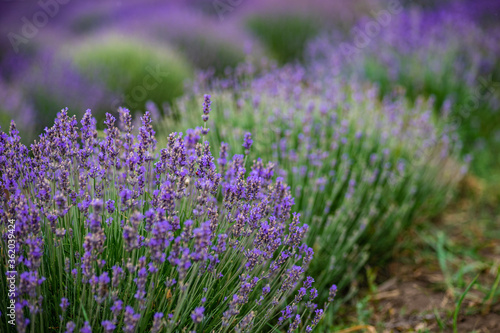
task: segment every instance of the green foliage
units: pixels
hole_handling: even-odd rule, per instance
[[[105,22],[105,16],[97,12],[93,12],[91,13],[87,13],[77,18],[72,22],[70,27],[75,33],[80,34],[84,34],[96,29],[98,27]]]
[[[7,113],[0,109],[0,127],[3,131],[7,131],[9,127],[11,120],[11,116]]]
[[[247,22],[247,28],[262,42],[269,52],[278,62],[282,64],[297,60],[302,60],[302,58],[306,43],[313,37],[317,35],[320,29],[320,24],[311,17],[294,14],[282,14],[272,15],[262,15],[250,17]]]

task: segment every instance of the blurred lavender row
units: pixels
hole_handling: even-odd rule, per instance
[[[96,116],[101,119],[106,111],[116,112],[118,104],[129,107],[133,111],[142,110],[149,98],[140,99],[141,106],[125,105],[124,86],[112,89],[100,80],[87,76],[89,70],[100,73],[101,69],[75,66],[74,55],[68,55],[68,49],[80,49],[92,44],[96,39],[108,42],[109,36],[119,36],[127,43],[134,46],[139,41],[148,41],[153,45],[160,45],[179,58],[184,58],[195,68],[204,69],[213,68],[217,74],[223,74],[226,68],[233,68],[247,57],[258,59],[264,57],[289,60],[300,55],[307,38],[318,32],[320,28],[337,26],[345,29],[356,21],[356,17],[376,5],[376,1],[367,0],[355,5],[348,5],[318,0],[312,1],[306,6],[300,1],[281,1],[270,3],[263,1],[171,1],[167,3],[159,1],[77,1],[2,2],[0,30],[1,35],[0,70],[2,80],[19,94],[35,113],[28,116],[11,109],[2,110],[2,114],[12,114],[27,139],[42,130],[63,107],[69,107],[69,112],[81,116],[87,108],[92,108]],[[274,29],[278,39],[284,39],[290,46],[287,51],[292,56],[274,54],[273,41],[263,37],[261,23],[264,29]],[[281,23],[291,21],[285,30],[266,25],[279,16]],[[165,98],[165,102],[171,102],[180,95],[183,87],[177,80],[173,89],[179,92]],[[296,34],[303,30],[307,31],[297,45],[289,42],[299,39]],[[22,118],[30,119],[31,127],[25,127]],[[142,46],[137,48],[137,52],[144,51]],[[189,71],[186,71],[185,78],[189,78]],[[1,122],[3,129],[8,124]],[[255,26],[251,28],[251,19]],[[153,67],[158,64],[148,63]]]
[[[352,3],[319,0],[309,1],[274,1],[180,0],[165,2],[153,0],[54,2],[2,2],[0,33],[1,34],[0,71],[3,81],[20,95],[34,112],[36,126],[24,127],[21,118],[33,119],[3,107],[2,114],[14,114],[22,131],[39,133],[63,107],[69,107],[69,112],[81,116],[87,108],[92,108],[95,116],[102,120],[106,111],[115,112],[118,106],[127,106],[132,112],[144,110],[146,103],[153,101],[160,111],[165,101],[170,104],[185,91],[181,81],[192,78],[193,69],[211,69],[219,76],[225,75],[239,63],[250,60],[258,69],[265,58],[280,64],[301,60],[308,62],[326,54],[332,63],[332,75],[350,75],[379,82],[381,94],[388,94],[395,83],[403,86],[412,100],[421,94],[435,96],[437,108],[474,88],[479,76],[487,76],[497,68],[498,41],[500,34],[495,23],[499,9],[498,1],[447,1],[441,3],[369,0]],[[147,74],[146,65],[153,67],[161,65],[166,73],[183,68],[171,81],[163,83],[156,92],[141,90],[141,83]],[[138,52],[155,54],[168,53],[169,62],[161,62],[154,55],[144,60],[139,54],[110,51],[116,38]],[[107,60],[121,57],[116,68],[107,71],[97,65],[105,55]],[[49,14],[46,22],[36,27],[40,12]],[[84,48],[100,49],[103,45],[109,47],[96,56]],[[76,58],[81,49],[88,60],[84,65]],[[116,76],[115,82],[104,82],[100,75]],[[382,13],[392,9],[399,9],[385,19]],[[29,36],[22,34],[30,29],[29,24],[35,31]],[[138,64],[133,70],[125,66],[131,62]],[[477,127],[480,121],[472,119],[468,122]],[[311,39],[310,45],[304,58],[304,50]],[[133,92],[139,97],[126,99]]]
[[[352,77],[376,83],[379,87],[380,97],[389,96],[396,90],[403,90],[411,102],[422,96],[435,98],[435,112],[443,107],[449,114],[444,115],[457,129],[464,144],[464,153],[473,152],[477,157],[474,172],[487,175],[491,166],[500,162],[490,156],[497,155],[500,137],[500,67],[500,27],[487,20],[477,21],[478,18],[490,17],[500,12],[490,1],[444,4],[431,9],[388,7],[371,17],[361,20],[346,37],[335,32],[325,33],[310,43],[307,52],[309,70],[313,76],[333,76]]]

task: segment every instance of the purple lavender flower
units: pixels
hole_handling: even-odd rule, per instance
[[[65,312],[68,306],[69,306],[69,302],[67,298],[63,297],[62,299],[61,297],[61,301],[60,306],[63,312]]]
[[[208,115],[210,113],[211,109],[211,96],[207,94],[205,94],[204,97],[203,109],[203,113],[204,115]]]
[[[113,305],[110,309],[112,312],[114,316],[114,317],[118,317],[121,312],[123,308],[123,301],[119,300],[116,300]]]
[[[334,284],[330,287],[329,291],[329,295],[328,300],[329,302],[333,302],[334,299],[336,295],[337,290],[337,286]]]
[[[313,327],[317,325],[319,322],[319,321],[323,315],[324,311],[323,309],[318,309],[316,310],[315,311],[315,316],[311,324]]]
[[[313,289],[310,289],[310,296],[309,296],[311,300],[315,299],[318,295],[318,293],[316,289],[315,288],[311,288]]]
[[[301,316],[298,314],[297,314],[294,319],[294,320],[287,331],[289,333],[294,332],[299,326],[301,322]]]
[[[131,333],[135,332],[136,328],[136,326],[141,316],[140,313],[135,313],[133,308],[131,306],[127,306],[125,309],[124,318],[124,324],[123,328],[124,332]]]
[[[146,257],[142,256],[144,257],[139,258],[139,261],[137,269],[137,278],[133,279],[136,284],[137,288],[136,294],[135,292],[134,298],[136,298],[141,306],[141,308],[145,306],[146,296],[146,290],[145,292],[148,273],[148,272],[146,268]]]
[[[295,306],[287,305],[285,309],[281,311],[281,317],[279,317],[278,322],[281,323],[288,319],[292,318],[293,314],[296,310],[296,308]]]
[[[199,307],[195,308],[191,315],[191,319],[192,319],[194,323],[200,323],[203,321],[205,308],[203,307]]]
[[[311,288],[312,284],[314,283],[314,279],[312,277],[308,276],[304,282],[304,288],[308,289]]]
[[[116,330],[116,326],[112,321],[106,320],[101,323],[106,333],[107,332],[114,332],[115,328]]]
[[[306,294],[307,293],[307,289],[303,287],[299,289],[298,292],[295,297],[294,301],[295,303],[299,303]]]
[[[76,327],[76,325],[73,321],[69,321],[66,325],[66,329],[65,333],[73,333]]]
[[[160,332],[160,331],[162,328],[163,324],[163,320],[164,314],[160,312],[156,313],[155,312],[153,323],[153,325],[151,329],[151,332],[154,333]]]
[[[244,137],[244,142],[242,146],[245,148],[245,154],[249,154],[250,149],[253,143],[253,141],[251,137],[251,133],[247,132]]]
[[[107,272],[103,272],[102,275],[99,276],[98,281],[98,290],[96,296],[95,294],[95,298],[98,304],[100,304],[105,301],[108,295],[108,289],[109,291],[108,284],[110,283],[110,279]]]
[[[87,321],[85,321],[84,326],[80,329],[80,333],[92,333],[92,330],[89,322]]]
[[[115,204],[114,200],[109,199],[109,200],[106,201],[106,209],[108,212],[108,213],[112,214],[115,210]]]
[[[112,281],[112,287],[115,288],[117,287],[124,275],[123,269],[119,266],[116,266],[116,265],[112,267],[113,274]]]

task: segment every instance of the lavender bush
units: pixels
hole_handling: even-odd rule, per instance
[[[310,331],[316,326],[329,303],[315,304],[319,290],[313,287],[314,278],[304,276],[314,252],[302,241],[309,227],[299,221],[300,214],[292,213],[293,197],[283,178],[274,178],[274,165],[257,159],[250,163],[253,148],[249,133],[245,140],[245,154],[229,156],[227,144],[222,144],[220,159],[213,158],[210,143],[201,139],[210,129],[205,126],[169,135],[164,149],[156,150],[157,143],[149,112],[144,115],[137,136],[133,130],[132,118],[128,110],[120,108],[120,126],[116,126],[114,117],[107,113],[103,138],[98,135],[95,120],[87,110],[80,124],[63,109],[52,125],[28,148],[20,143],[20,136],[13,122],[8,133],[0,133],[0,183],[1,247],[2,259],[9,259],[4,253],[14,246],[15,262],[1,262],[1,295],[8,295],[7,277],[15,279],[17,288],[13,300],[3,296],[0,305],[3,311],[13,301],[15,308],[0,316],[0,331],[7,332],[13,328],[8,322],[14,315],[17,332],[44,332],[51,329],[67,332],[165,332],[178,331],[221,332],[267,331],[283,328],[289,332]],[[205,96],[204,120],[209,119],[210,98]],[[334,285],[330,290],[329,302],[333,299],[336,290]],[[15,269],[18,274],[6,273]]]
[[[276,164],[276,175],[284,178],[291,187],[298,210],[309,227],[306,237],[315,250],[316,255],[308,270],[323,290],[334,280],[342,291],[342,299],[347,299],[345,292],[367,260],[374,259],[379,264],[391,255],[397,239],[412,222],[436,212],[447,202],[455,185],[467,169],[456,156],[460,146],[453,129],[434,118],[432,100],[421,99],[413,106],[401,95],[380,102],[376,88],[369,85],[362,85],[353,80],[343,81],[330,76],[308,75],[300,66],[287,66],[251,80],[244,79],[252,74],[246,69],[240,69],[241,77],[228,79],[209,84],[209,88],[198,82],[194,90],[209,89],[218,97],[214,100],[213,112],[225,122],[210,123],[212,131],[208,134],[211,142],[221,142],[220,158],[227,154],[226,144],[232,147],[234,153],[244,153],[246,147],[237,144],[242,140],[252,141],[252,150]],[[168,118],[164,122],[165,129],[189,127],[199,118],[188,111],[201,102],[194,95],[184,98],[179,105],[180,123]],[[327,293],[319,295],[326,299]]]

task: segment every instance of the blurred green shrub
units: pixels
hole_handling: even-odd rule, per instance
[[[121,100],[113,102],[112,107],[125,106],[132,110],[142,109],[147,100],[160,105],[164,102],[172,102],[183,93],[184,80],[191,76],[192,70],[189,64],[178,54],[168,47],[151,44],[135,38],[126,38],[115,35],[104,35],[84,41],[73,47],[69,52],[78,70],[92,81],[104,82],[108,89],[117,94],[123,95]]]
[[[73,21],[72,21],[70,25],[70,29],[74,32],[78,34],[84,34],[96,29],[103,24],[106,20],[106,16],[98,12],[90,12],[92,13],[87,13],[78,17]]]
[[[0,110],[0,127],[4,132],[8,132],[9,126],[11,121],[11,117],[8,113],[1,109]]]
[[[308,41],[319,33],[321,25],[310,16],[303,16],[299,14],[292,14],[281,13],[277,14],[264,14],[251,16],[246,23],[247,28],[260,40],[272,57],[274,57],[279,63],[283,64],[297,59],[302,60],[305,47]]]
[[[245,60],[245,54],[243,50],[230,42],[219,39],[211,35],[186,34],[176,38],[175,38],[173,42],[194,66],[201,69],[214,69],[217,75],[222,74],[226,68],[233,68]]]

